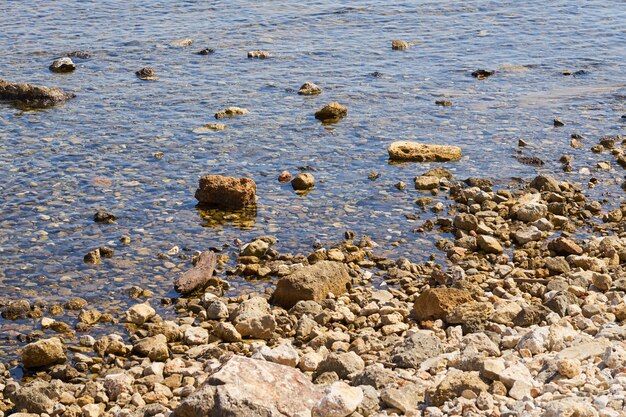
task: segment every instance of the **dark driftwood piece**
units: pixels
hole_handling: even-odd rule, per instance
[[[177,280],[175,284],[175,290],[181,294],[189,294],[195,291],[204,289],[208,284],[213,274],[217,261],[217,257],[215,253],[211,251],[203,251],[200,255],[196,264],[193,268],[183,273]]]

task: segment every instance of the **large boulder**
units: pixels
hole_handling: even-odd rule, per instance
[[[457,161],[461,159],[462,152],[460,148],[456,146],[444,145],[424,144],[416,142],[406,141],[393,142],[388,148],[389,158],[393,161],[438,162]]]
[[[239,334],[243,337],[249,336],[254,338],[265,339],[270,339],[276,327],[276,322],[272,314],[269,304],[264,298],[258,297],[254,297],[241,303],[230,315],[230,320]]]
[[[289,275],[280,279],[270,301],[287,309],[294,306],[298,301],[305,300],[321,301],[327,297],[329,292],[337,296],[344,293],[350,287],[350,278],[347,267],[343,263],[332,261],[321,261],[312,265],[301,268]]]
[[[13,83],[0,79],[0,100],[9,100],[28,107],[47,107],[62,103],[76,96],[71,93],[67,93],[57,88],[51,88],[43,86],[38,86],[27,83]]]
[[[320,388],[315,385],[299,370],[283,365],[237,356],[233,356],[208,378],[206,383],[184,400],[178,408],[174,410],[173,417],[261,416],[274,417],[290,417],[310,415],[312,409],[324,396]]]
[[[207,175],[199,179],[199,187],[195,193],[195,197],[201,204],[223,208],[232,209],[239,209],[255,203],[256,195],[256,184],[251,178],[236,178],[219,175]]]
[[[48,382],[37,380],[22,387],[9,396],[15,406],[14,411],[18,412],[43,413],[52,414],[54,407],[58,402],[61,395],[66,389],[61,381],[55,380]]]
[[[419,321],[428,320],[435,320],[440,319],[445,320],[448,315],[458,306],[465,303],[473,302],[471,295],[468,291],[454,288],[431,288],[421,293],[414,303],[413,312],[415,319]]]
[[[22,361],[25,368],[36,368],[45,367],[57,364],[61,364],[66,361],[67,357],[64,351],[60,338],[51,338],[37,341],[25,346],[22,353]]]

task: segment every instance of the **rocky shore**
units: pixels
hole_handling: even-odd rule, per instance
[[[118,318],[90,308],[84,300],[74,298],[63,305],[32,305],[26,300],[12,302],[1,311],[4,318],[36,317],[42,329],[55,329],[58,337],[34,339],[22,349],[21,364],[26,374],[21,380],[10,376],[9,365],[0,365],[0,416],[278,416],[542,416],[553,417],[622,416],[626,407],[626,276],[626,240],[622,220],[625,208],[605,211],[601,202],[588,200],[576,185],[542,174],[513,189],[494,189],[489,179],[473,178],[460,182],[440,167],[415,178],[415,188],[449,196],[445,205],[422,198],[417,203],[439,214],[420,228],[441,234],[436,246],[448,258],[444,264],[378,257],[375,242],[347,231],[343,243],[304,255],[280,254],[274,237],[265,235],[240,246],[234,267],[226,254],[197,251],[176,289],[188,296],[158,300],[138,287],[129,293],[139,301]],[[219,190],[230,193],[229,206],[254,202],[254,190],[238,194],[232,187],[249,185],[245,178],[230,184],[221,177],[211,176],[202,178],[198,198],[211,201]],[[223,295],[232,276],[272,281],[269,292],[231,297]],[[101,327],[122,323],[127,329],[96,338],[88,334],[94,325]],[[159,302],[176,313],[176,320],[164,320],[154,309]],[[66,311],[80,312],[75,330],[62,320]],[[604,222],[589,230],[592,217]],[[610,141],[614,146],[622,141],[618,136]],[[579,239],[585,230],[595,233]]]

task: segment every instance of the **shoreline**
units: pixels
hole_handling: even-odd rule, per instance
[[[527,411],[532,415],[568,416],[572,409],[584,415],[619,416],[626,404],[626,370],[621,359],[626,358],[626,304],[622,262],[626,262],[626,239],[621,225],[622,209],[603,211],[601,202],[587,201],[581,189],[543,173],[517,189],[492,189],[492,181],[476,179],[464,182],[446,178],[445,170],[437,170],[436,190],[449,196],[445,207],[424,204],[438,213],[436,221],[427,220],[421,227],[441,233],[436,248],[446,254],[447,264],[376,257],[374,241],[347,233],[343,244],[297,256],[277,252],[272,237],[262,237],[240,246],[236,268],[226,268],[226,259],[217,257],[218,270],[204,295],[162,300],[176,313],[176,320],[163,320],[153,308],[158,302],[138,288],[133,289],[140,302],[118,317],[103,315],[78,300],[64,306],[80,312],[77,337],[69,345],[48,337],[29,343],[36,359],[48,358],[49,363],[36,363],[22,383],[4,375],[0,379],[4,416],[12,409],[63,416],[192,415],[278,413],[277,404],[293,404],[291,395],[302,399],[293,415],[389,416],[394,415],[423,416],[456,415],[471,412],[495,416]],[[302,378],[301,392],[281,390],[262,378],[250,379],[250,390],[227,390],[238,385],[229,375],[252,370]],[[234,274],[255,279],[272,276],[275,283],[263,294],[224,298],[220,291]],[[602,219],[606,237],[577,240],[573,235],[578,229],[591,227],[591,219]],[[126,326],[128,335],[116,333],[96,338],[88,334],[93,324],[105,329],[113,319]],[[42,311],[46,326],[61,332],[74,330]],[[279,400],[269,404],[257,393],[275,389]],[[296,285],[279,297],[273,290],[280,281]],[[621,147],[621,138],[601,139],[606,146]],[[433,182],[417,176],[416,185]],[[370,283],[381,277],[380,290]],[[343,291],[335,284],[349,280]],[[215,402],[226,395],[230,402]]]

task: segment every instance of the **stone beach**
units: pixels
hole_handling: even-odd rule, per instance
[[[9,155],[0,202],[0,382],[0,417],[393,417],[626,417],[626,205],[623,201],[626,148],[622,85],[602,96],[592,89],[568,93],[568,87],[615,68],[578,57],[579,68],[550,71],[564,89],[542,93],[542,85],[525,86],[517,78],[545,70],[544,64],[509,64],[495,60],[473,60],[471,44],[498,36],[512,14],[487,15],[490,31],[473,22],[455,32],[454,22],[479,12],[471,1],[444,11],[419,5],[424,24],[449,28],[444,36],[465,47],[462,64],[443,52],[427,58],[437,64],[428,71],[411,72],[436,43],[422,32],[395,30],[393,21],[406,19],[403,6],[388,6],[378,26],[355,19],[371,7],[333,6],[332,13],[310,5],[276,5],[277,14],[253,6],[213,37],[185,27],[147,46],[128,33],[111,38],[107,27],[88,53],[51,32],[64,47],[54,52],[30,47],[25,54],[40,66],[30,84],[19,71],[5,71],[0,87],[0,148]],[[331,71],[312,70],[298,59],[332,60],[340,73],[356,71],[350,82]],[[24,149],[12,141],[22,123],[35,131],[45,158],[24,138]],[[220,25],[210,5],[184,5],[205,24]],[[316,42],[284,48],[283,20],[299,29],[286,31]],[[346,44],[340,30],[359,35],[365,27],[379,39]],[[102,132],[89,115],[124,113]],[[171,15],[155,6],[152,25]],[[158,128],[134,134],[141,121]],[[577,108],[573,100],[588,93],[589,101]],[[503,100],[499,90],[524,97]],[[101,42],[112,42],[114,52],[105,52]],[[139,21],[134,28],[139,35],[147,28]],[[74,36],[89,42],[89,31]],[[348,50],[354,63],[339,58]],[[615,27],[601,19],[609,35]]]
[[[178,317],[165,321],[150,305],[160,302],[136,290],[146,301],[134,305],[123,315],[106,318],[79,299],[67,301],[56,320],[51,306],[12,303],[2,309],[4,318],[38,317],[42,326],[57,328],[60,336],[33,341],[22,349],[21,362],[29,377],[20,380],[10,377],[6,365],[0,378],[2,413],[20,412],[54,416],[219,416],[223,415],[346,416],[443,416],[448,415],[621,416],[626,406],[626,316],[624,263],[626,259],[626,239],[621,233],[579,240],[571,236],[585,216],[602,215],[576,186],[543,173],[516,190],[493,189],[487,180],[479,187],[446,178],[444,170],[432,171],[442,178],[436,189],[450,196],[447,214],[434,221],[443,233],[436,246],[449,260],[448,265],[376,256],[376,242],[349,233],[338,246],[318,249],[306,256],[283,254],[274,249],[277,239],[266,235],[241,246],[235,268],[226,267],[224,258],[217,255],[217,270],[194,294],[166,300]],[[274,279],[275,291],[224,298],[223,288],[234,274],[254,279]],[[93,325],[112,321],[125,325],[127,333],[113,333],[95,338],[88,334]],[[63,308],[81,311],[75,330],[62,321]],[[604,216],[604,230],[620,230],[619,215]],[[375,275],[387,282],[387,289],[377,289],[370,284]]]

